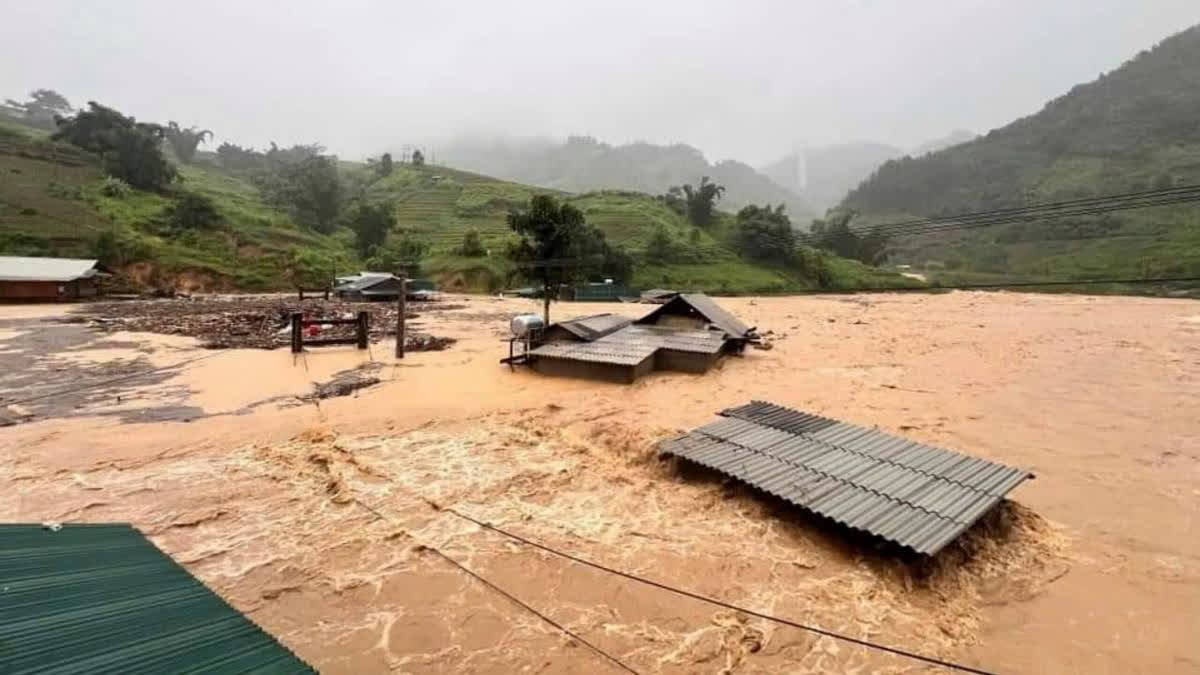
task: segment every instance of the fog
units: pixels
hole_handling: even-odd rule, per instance
[[[867,139],[908,148],[961,127],[983,133],[1026,113],[1200,19],[1197,0],[1024,0],[699,2],[569,2],[557,0],[494,2],[215,2],[126,0],[38,2],[15,0],[0,5],[0,97],[22,98],[33,87],[55,88],[80,107],[91,98],[143,119],[211,128],[218,139],[258,146],[314,141],[349,159],[416,142],[435,149],[438,141],[462,134],[559,137],[585,133],[613,143],[637,140],[694,144],[712,159],[735,158],[758,165],[798,147]]]

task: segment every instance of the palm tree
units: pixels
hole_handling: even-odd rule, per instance
[[[213,137],[213,133],[209,129],[199,130],[194,126],[186,129],[181,128],[176,122],[170,121],[165,131],[166,137],[178,159],[185,164],[190,164],[194,158],[198,145]]]

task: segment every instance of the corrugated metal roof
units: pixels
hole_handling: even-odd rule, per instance
[[[724,336],[714,331],[679,329],[649,325],[631,325],[600,340],[602,342],[611,341],[634,342],[650,344],[659,348],[677,351],[712,354],[719,353],[725,342]]]
[[[720,412],[725,418],[663,443],[662,452],[708,466],[847,526],[867,531],[923,554],[936,554],[1004,498],[1007,493],[1033,475],[1028,471],[903,439],[890,434],[757,401]]]
[[[583,340],[592,341],[613,333],[631,324],[631,319],[610,313],[602,313],[573,319],[566,321],[558,322],[557,325]]]
[[[381,283],[393,281],[397,282],[395,288],[399,288],[399,278],[389,273],[362,273],[356,277],[343,277],[334,290],[340,292],[365,291]]]
[[[719,306],[714,300],[703,294],[680,294],[672,298],[635,322],[639,324],[651,324],[656,322],[661,315],[677,313],[681,304],[686,306],[693,310],[714,326],[723,331],[729,338],[745,338],[750,337],[751,328],[747,326],[735,316]]]
[[[652,357],[658,346],[649,344],[596,341],[598,342],[568,343],[554,343],[541,346],[533,350],[531,354],[540,358],[553,358],[631,366],[639,364],[646,359]]]
[[[69,524],[57,531],[37,525],[0,525],[0,672],[69,674],[108,672],[123,674],[181,672],[264,673],[312,673],[316,672],[207,588],[130,526]]]
[[[4,256],[0,256],[0,281],[52,281],[63,282],[92,277],[98,273],[96,259],[80,259]]]

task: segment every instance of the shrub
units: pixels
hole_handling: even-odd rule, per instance
[[[464,234],[461,246],[458,251],[459,254],[466,257],[481,257],[486,255],[486,251],[482,243],[478,230],[473,228],[467,230]]]
[[[164,212],[170,225],[178,229],[205,229],[210,228],[221,222],[222,217],[214,202],[207,196],[191,192],[183,192],[176,198],[175,202],[167,207]]]
[[[113,176],[106,176],[100,186],[100,193],[104,196],[118,199],[122,199],[131,195],[132,189],[128,183],[121,179]]]

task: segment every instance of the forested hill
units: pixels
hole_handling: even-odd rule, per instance
[[[1167,39],[1118,68],[1049,102],[1042,110],[972,141],[921,157],[906,157],[887,162],[845,198],[843,205],[863,212],[928,216],[1000,208],[1053,199],[1092,196],[1200,182],[1200,26],[1195,26]]]
[[[538,139],[499,140],[461,139],[438,147],[436,153],[439,160],[447,164],[517,182],[572,192],[617,189],[662,194],[674,186],[697,183],[704,175],[725,188],[721,207],[733,212],[749,204],[784,204],[794,223],[807,223],[814,215],[813,209],[797,194],[781,186],[749,165],[733,160],[710,163],[698,149],[684,144],[661,145],[639,142],[615,146],[587,136],[572,136],[564,143]]]

